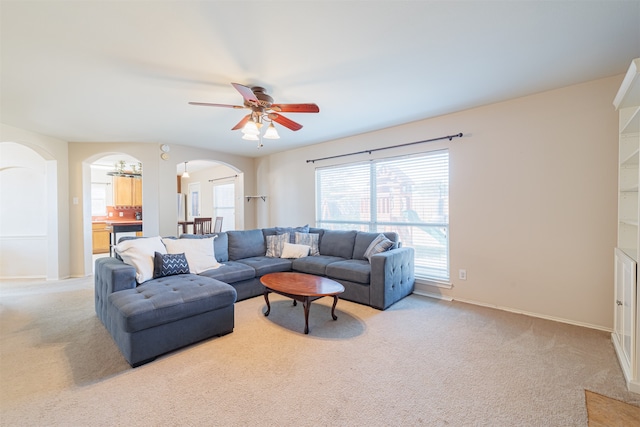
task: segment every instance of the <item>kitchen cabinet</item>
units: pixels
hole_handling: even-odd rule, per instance
[[[92,242],[93,254],[109,253],[110,249],[111,230],[110,226],[103,222],[93,222],[92,225]]]
[[[113,179],[114,205],[120,207],[138,207],[142,206],[142,178],[134,178],[122,176],[114,176]]]

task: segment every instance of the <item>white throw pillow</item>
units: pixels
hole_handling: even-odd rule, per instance
[[[213,241],[217,236],[209,238],[205,238],[161,239],[166,246],[168,254],[177,254],[184,253],[190,268],[190,272],[194,274],[198,274],[207,270],[218,268],[221,266],[215,258]]]
[[[282,251],[281,258],[299,258],[308,256],[310,250],[310,246],[298,244],[292,244],[285,241]]]
[[[136,271],[136,282],[142,283],[153,278],[154,266],[154,261],[155,251],[165,255],[168,252],[160,237],[153,237],[134,239],[122,241],[115,246],[115,251],[123,260],[127,264],[135,267]]]
[[[303,233],[295,232],[295,243],[310,246],[310,256],[316,256],[320,255],[319,248],[319,234],[313,233]]]

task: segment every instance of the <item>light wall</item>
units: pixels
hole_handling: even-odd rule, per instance
[[[603,329],[611,329],[613,320],[613,251],[616,243],[617,177],[617,114],[611,103],[624,76],[616,76],[387,129],[264,157],[256,165],[258,191],[269,196],[257,220],[259,226],[315,224],[315,168],[338,164],[446,148],[450,150],[450,256],[451,286],[447,288],[419,284],[418,289],[432,294]],[[463,138],[310,163],[306,160],[429,139],[460,132],[464,134]],[[467,269],[467,280],[458,280],[458,269]]]

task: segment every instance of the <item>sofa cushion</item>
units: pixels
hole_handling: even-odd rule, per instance
[[[262,230],[258,229],[252,230],[243,230],[227,231],[229,244],[228,243],[229,259],[232,261],[236,261],[242,259],[259,256],[264,256],[266,253],[266,248],[265,239]]]
[[[237,295],[236,290],[226,283],[202,276],[188,274],[160,278],[149,281],[135,288],[112,293],[108,297],[114,320],[120,329],[130,333],[172,322],[231,305],[236,301]]]
[[[369,246],[373,240],[382,234],[389,240],[394,243],[394,247],[397,247],[398,235],[396,232],[387,232],[383,233],[371,232],[366,232],[358,231],[356,236],[352,258],[353,259],[363,260],[366,259],[364,255]]]
[[[340,257],[350,260],[353,254],[355,238],[357,233],[355,230],[346,231],[342,230],[325,230],[320,243],[320,254],[323,255]]]
[[[316,256],[294,259],[292,262],[292,269],[299,272],[323,276],[325,275],[327,266],[332,263],[345,260],[345,258],[323,255]]]
[[[275,227],[276,231],[276,234],[283,234],[288,233],[290,237],[289,243],[295,243],[295,233],[297,232],[304,233],[308,233],[309,231],[309,226],[308,224],[303,226],[297,227]]]
[[[263,257],[251,257],[236,262],[245,264],[255,270],[255,276],[260,277],[267,273],[290,271],[291,269],[291,260],[279,258]]]
[[[254,278],[256,274],[255,270],[251,267],[243,263],[234,261],[229,261],[221,264],[220,268],[205,271],[199,274],[201,275],[222,281],[228,283],[233,283]]]
[[[370,282],[371,267],[368,261],[362,260],[343,260],[345,261],[340,261],[329,264],[326,269],[326,276],[333,279],[343,280],[363,284],[369,284]]]
[[[226,232],[222,232],[220,233],[216,233],[200,235],[192,234],[182,234],[179,238],[200,239],[207,238],[216,237],[214,241],[214,252],[216,260],[221,263],[229,261],[228,248],[228,236]]]

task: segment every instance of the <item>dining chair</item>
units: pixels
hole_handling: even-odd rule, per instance
[[[222,227],[223,217],[216,217],[213,232],[215,233],[219,233],[222,231]]]
[[[212,218],[210,217],[200,217],[198,218],[194,218],[194,234],[211,234]]]

